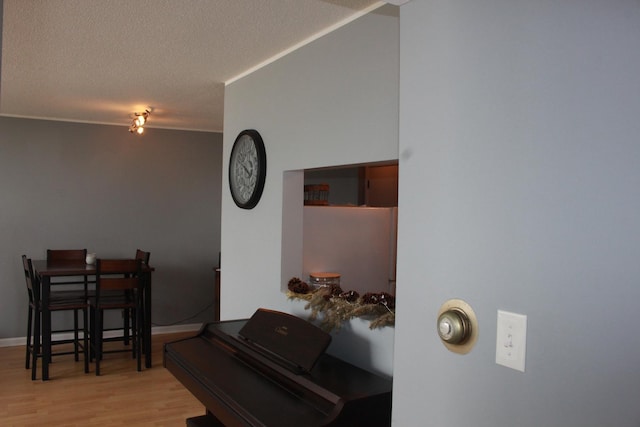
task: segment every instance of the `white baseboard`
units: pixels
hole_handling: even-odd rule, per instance
[[[203,326],[200,322],[196,324],[184,324],[168,326],[162,326],[152,327],[152,335],[197,331]],[[16,337],[14,338],[8,338],[0,339],[0,347],[23,346],[26,344],[26,337]],[[69,339],[73,338],[73,334],[71,333],[55,334],[51,337],[56,340],[65,339]],[[107,331],[104,336],[109,338],[123,335],[121,331]]]

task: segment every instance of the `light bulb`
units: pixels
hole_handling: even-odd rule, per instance
[[[142,127],[138,127],[136,130],[136,131],[139,135],[143,134],[144,130],[144,128]]]
[[[137,125],[138,126],[142,126],[144,125],[146,120],[144,116],[140,115],[136,117],[135,121]]]

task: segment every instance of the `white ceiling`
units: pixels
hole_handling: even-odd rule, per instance
[[[2,57],[0,65],[0,115],[129,126],[132,113],[152,107],[149,127],[213,131],[223,131],[223,99],[225,82],[230,82],[258,66],[383,4],[376,0],[50,0],[4,0],[2,32]]]

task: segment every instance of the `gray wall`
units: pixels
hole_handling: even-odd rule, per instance
[[[0,222],[0,338],[25,336],[27,296],[21,271],[20,256],[26,254],[35,259],[45,257],[47,248],[85,248],[101,257],[120,257],[133,256],[137,247],[151,252],[151,265],[156,268],[153,281],[153,324],[194,323],[213,319],[214,272],[220,249],[220,204],[222,135],[215,133],[176,131],[149,128],[142,138],[129,134],[126,127],[96,125],[0,117],[0,199],[2,203]]]
[[[635,0],[413,0],[401,6],[400,177],[397,316],[394,367],[394,426],[555,427],[640,426],[640,334],[637,327],[640,296],[640,48],[640,3]],[[440,304],[451,297],[464,298],[475,309],[480,325],[478,343],[465,357],[447,351],[436,336],[435,322]],[[528,315],[526,367],[524,374],[495,364],[497,309]]]
[[[3,29],[2,31],[3,25],[3,0],[0,0],[0,76],[2,72],[2,39]],[[2,92],[2,88],[1,81],[0,82],[0,97]]]

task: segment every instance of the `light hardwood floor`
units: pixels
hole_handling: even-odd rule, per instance
[[[185,426],[185,419],[204,414],[205,410],[202,404],[188,391],[162,366],[162,347],[163,343],[195,334],[194,332],[153,336],[153,367],[137,373],[135,359],[128,353],[106,354],[101,365],[101,376],[96,378],[93,365],[89,374],[83,373],[83,361],[74,362],[72,355],[55,357],[50,367],[50,381],[31,380],[31,371],[25,368],[25,351],[23,346],[0,348],[0,426],[9,427],[54,426]]]

